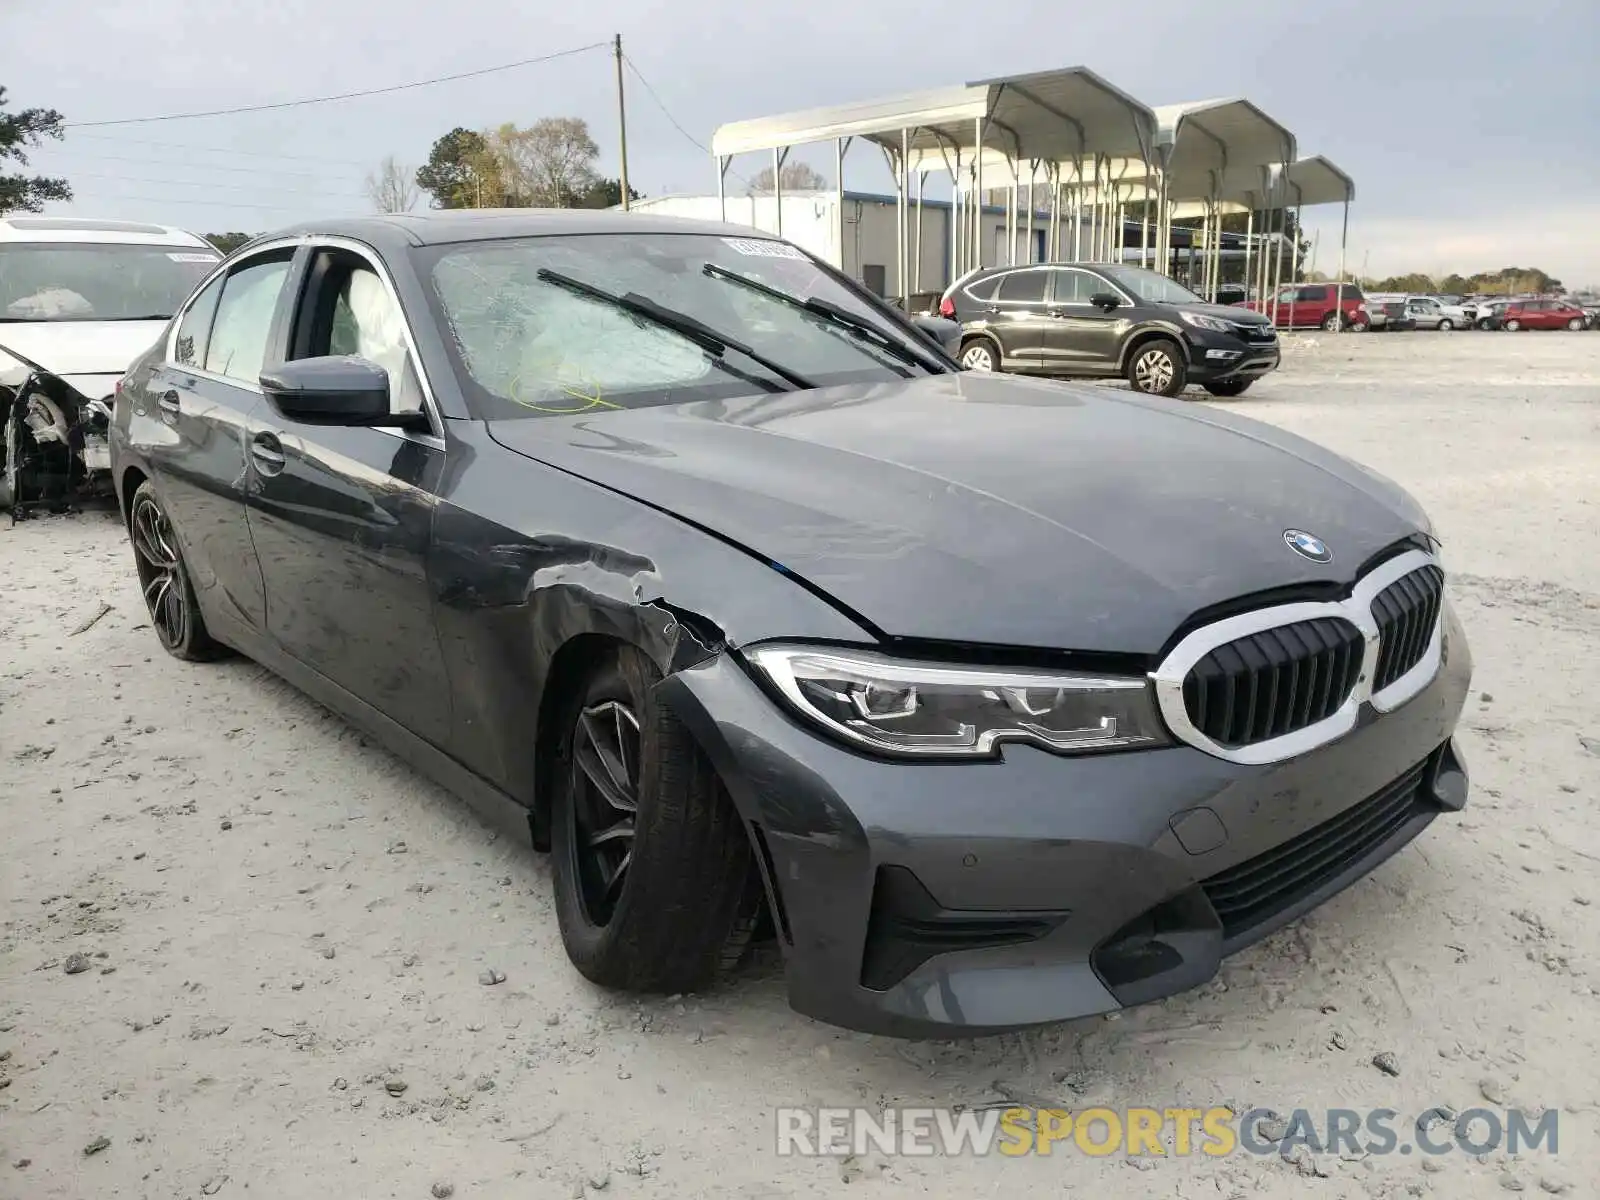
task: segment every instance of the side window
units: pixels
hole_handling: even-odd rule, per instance
[[[1104,290],[1110,290],[1109,285],[1103,285],[1097,280],[1081,271],[1065,270],[1057,270],[1052,273],[1054,277],[1054,302],[1060,304],[1087,304],[1094,293]]]
[[[1285,304],[1294,303],[1300,295],[1302,289],[1292,287],[1281,290],[1276,297],[1278,304]]]
[[[991,276],[977,281],[966,288],[968,295],[979,300],[988,300],[993,297],[998,286],[1000,276]]]
[[[290,266],[290,258],[286,256],[269,260],[254,260],[226,276],[204,359],[204,369],[253,385],[257,384],[265,360],[268,340],[278,299]]]
[[[1044,299],[1048,273],[1038,270],[1012,272],[1003,277],[998,292],[998,299],[1008,302],[1041,303]]]
[[[1320,302],[1328,299],[1328,288],[1319,286],[1299,288],[1297,299],[1302,302]]]
[[[389,376],[391,412],[416,413],[423,411],[421,388],[408,348],[404,315],[376,271],[359,257],[339,252],[324,252],[325,271],[312,274],[323,281],[317,295],[309,298],[309,342],[297,342],[308,356],[343,355],[360,357],[381,366]]]
[[[180,322],[174,345],[174,361],[181,365],[201,368],[205,360],[207,345],[226,276],[220,276],[202,291],[188,308]]]

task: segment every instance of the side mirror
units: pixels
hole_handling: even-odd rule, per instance
[[[390,412],[389,378],[385,369],[368,360],[353,356],[325,356],[288,361],[263,372],[258,379],[268,402],[286,419],[307,424],[331,426],[385,426],[406,424],[409,417]]]
[[[1110,311],[1120,306],[1121,300],[1119,296],[1113,293],[1105,292],[1092,294],[1090,300],[1091,304],[1106,311]]]

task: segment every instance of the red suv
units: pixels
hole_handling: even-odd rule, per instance
[[[1353,284],[1297,284],[1280,289],[1276,296],[1277,312],[1275,322],[1279,328],[1320,328],[1330,331],[1342,327],[1356,331],[1364,331],[1369,327],[1370,319],[1364,307],[1365,298],[1359,287]],[[1242,306],[1271,315],[1274,301],[1270,298],[1264,302],[1253,302]]]
[[[1588,321],[1585,311],[1577,305],[1558,299],[1519,300],[1506,306],[1501,314],[1501,328],[1510,331],[1529,329],[1565,329],[1576,331],[1586,329]]]

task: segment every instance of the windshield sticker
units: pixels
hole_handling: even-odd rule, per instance
[[[168,253],[167,257],[172,261],[182,263],[216,263],[221,260],[218,256],[201,253]]]
[[[747,256],[805,260],[805,255],[798,249],[784,242],[763,239],[723,238],[724,243],[739,254]]]

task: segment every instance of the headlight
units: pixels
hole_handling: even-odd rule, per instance
[[[1162,745],[1167,742],[1146,679],[952,665],[929,665],[899,661],[866,652],[787,646],[763,646],[747,651],[747,656],[801,715],[848,743],[900,757],[991,757],[1002,740],[1026,741],[1060,753],[1082,753]]]
[[[1191,326],[1216,332],[1231,332],[1231,324],[1221,319],[1181,309],[1178,314],[1183,321]]]

